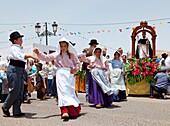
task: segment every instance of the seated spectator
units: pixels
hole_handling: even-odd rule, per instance
[[[168,92],[167,91],[167,88],[169,84],[169,78],[166,72],[166,68],[165,67],[161,67],[161,68],[160,72],[156,74],[154,78],[156,81],[156,83],[151,83],[150,88],[150,97],[153,98],[153,90],[157,92],[161,98],[164,98],[164,93]]]

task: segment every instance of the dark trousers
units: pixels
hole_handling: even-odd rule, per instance
[[[13,107],[13,115],[16,115],[21,113],[21,104],[23,100],[22,101],[23,97],[24,85],[24,80],[23,76],[24,72],[24,68],[12,66],[13,65],[9,65],[7,68],[7,77],[8,81],[10,84],[11,91],[9,93],[3,105],[3,107],[6,111],[10,109],[12,105]]]
[[[150,96],[153,96],[153,90],[156,91],[160,96],[161,94],[162,93],[166,93],[166,90],[164,89],[159,88],[155,86],[155,83],[151,83],[150,86]]]
[[[53,79],[48,79],[48,92],[50,95],[54,93],[52,92],[53,90],[52,91],[53,83]]]
[[[58,98],[57,92],[56,81],[56,76],[54,76],[53,81],[52,92],[51,96],[53,96],[57,98]]]
[[[27,87],[28,89],[28,85],[24,85],[23,100],[23,103],[25,99],[26,100],[30,98],[28,91]]]
[[[86,100],[88,101],[89,88],[90,79],[91,73],[91,71],[90,73],[87,69],[86,72]]]

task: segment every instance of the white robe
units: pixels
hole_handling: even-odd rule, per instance
[[[139,58],[144,58],[149,57],[149,49],[147,45],[145,44],[139,44]]]

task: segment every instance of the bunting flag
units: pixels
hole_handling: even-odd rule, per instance
[[[18,28],[6,30],[7,31],[0,31],[0,35],[2,33],[12,32],[11,31],[17,30],[21,30],[26,29],[30,27],[33,27],[33,25],[25,25],[18,27]]]
[[[36,35],[35,37],[31,37],[23,39],[25,41],[34,39],[38,38]],[[0,41],[0,43],[9,43],[9,41]]]
[[[57,36],[63,36],[67,35],[67,36],[71,35],[72,36],[74,35],[88,40],[88,38],[82,37],[80,36],[87,34],[85,35],[93,34],[106,33],[117,32],[122,33],[126,31],[127,30],[133,30],[136,28],[134,27],[126,26],[123,28],[124,27],[120,28],[116,28],[114,27],[115,28],[105,29],[99,29],[95,31],[89,31],[85,32],[85,31],[80,32],[82,31],[74,32],[76,31],[72,32],[74,31],[69,32],[69,31],[63,28],[59,27],[57,28],[61,31],[66,33],[63,34],[59,32],[58,32]],[[0,36],[2,33],[9,32],[16,30],[22,30],[22,29],[26,30],[27,28],[34,27],[34,25],[32,24],[28,25],[23,25],[18,27],[18,28],[6,30],[7,31],[1,31],[0,29]],[[155,30],[157,29],[155,28],[159,25],[167,25],[165,24],[169,25],[170,23],[170,21],[160,21],[162,22],[153,23],[152,25],[150,24],[153,28]],[[0,43],[8,43],[8,41],[0,41]],[[27,38],[24,40],[28,40],[33,39],[35,38]],[[44,31],[44,25],[42,28],[42,31]]]
[[[15,30],[19,30],[26,29],[30,27],[34,27],[34,25],[32,24],[28,25],[23,25],[17,28],[11,29],[5,31],[1,31],[0,29],[0,34],[13,31]],[[134,29],[134,27],[132,28],[128,26],[124,28],[113,29],[113,33],[114,32],[118,32],[116,31],[122,32],[126,30],[132,29],[133,31]],[[165,24],[169,25],[170,23],[170,21],[165,22],[161,21],[162,22],[159,22],[151,24],[151,26],[161,25],[165,25]],[[87,32],[75,32],[71,33],[71,35],[80,34],[90,34],[95,33],[97,32],[89,31]],[[97,33],[99,33],[104,32],[102,33],[107,32],[108,32],[112,31],[111,29],[107,30],[105,29],[101,29],[103,30],[98,30]],[[61,28],[58,29],[61,30],[65,32],[69,32],[65,29]],[[44,31],[44,26],[42,26],[42,31]]]

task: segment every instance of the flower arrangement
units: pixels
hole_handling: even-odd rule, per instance
[[[145,79],[147,83],[155,82],[154,77],[159,70],[160,69],[159,67],[159,63],[158,63],[154,61],[153,62],[151,58],[144,58],[140,59],[132,58],[134,59],[130,59],[125,65],[125,69],[127,77],[127,80],[129,84],[133,85]]]

